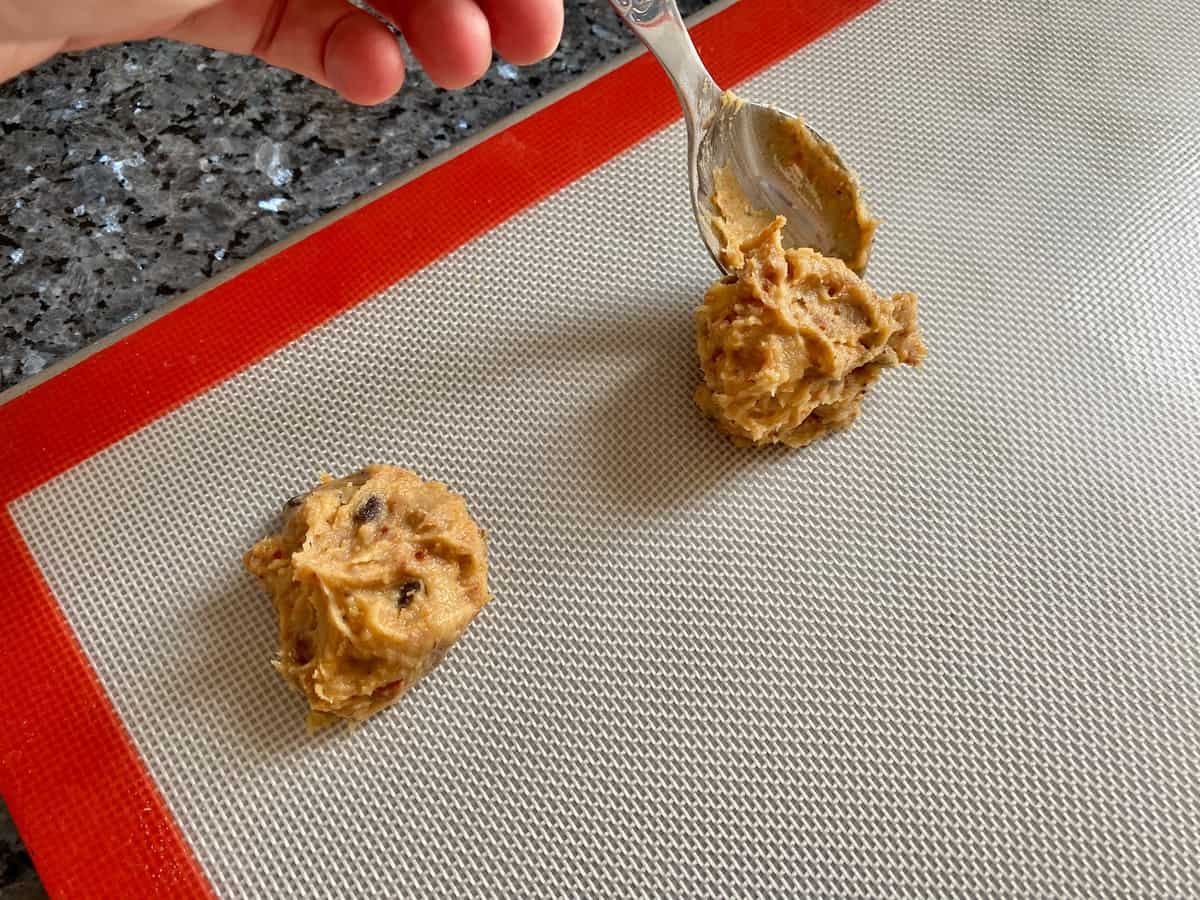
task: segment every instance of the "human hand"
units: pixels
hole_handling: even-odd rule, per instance
[[[67,0],[0,0],[0,82],[58,53],[159,36],[241,54],[252,54],[275,66],[287,68],[337,91],[347,100],[361,104],[378,104],[393,95],[404,81],[404,62],[396,39],[382,22],[344,0],[98,0],[84,4]],[[516,65],[530,64],[551,54],[559,41],[563,17],[562,0],[375,0],[374,6],[398,27],[433,82],[450,89],[465,87],[480,78],[490,65],[492,49]]]

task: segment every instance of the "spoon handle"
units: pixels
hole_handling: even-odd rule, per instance
[[[721,92],[702,62],[689,35],[675,0],[609,0],[618,15],[658,60],[670,78],[681,102],[690,132],[697,134],[702,133],[704,121],[717,106]]]

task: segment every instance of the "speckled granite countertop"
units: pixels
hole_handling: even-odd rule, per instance
[[[456,94],[436,89],[414,69],[404,90],[389,103],[370,109],[357,108],[289,73],[235,56],[160,42],[112,48],[60,58],[0,88],[0,388],[11,386],[420,162],[624,50],[633,41],[602,0],[567,0],[567,23],[561,49],[546,63],[522,69],[498,62],[475,88]],[[706,0],[679,0],[685,15],[703,8]]]
[[[457,94],[435,89],[414,66],[405,89],[392,101],[374,109],[354,108],[296,76],[239,57],[161,42],[110,48],[54,60],[0,88],[0,389],[12,386],[234,264],[623,51],[633,41],[601,0],[567,0],[566,28],[560,50],[546,63],[521,69],[497,62],[478,86]],[[44,896],[5,809],[0,804],[0,900]],[[707,6],[706,0],[678,0],[685,15]]]

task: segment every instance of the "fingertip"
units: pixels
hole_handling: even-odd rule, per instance
[[[515,65],[529,65],[542,61],[554,53],[561,40],[564,21],[564,10],[561,0],[478,0],[489,22],[494,46],[498,54]]]
[[[492,61],[492,40],[488,20],[473,0],[416,0],[407,5],[398,23],[414,54],[431,80],[440,87],[451,90],[464,88],[479,80],[486,72]]]
[[[404,61],[398,42],[385,25],[366,13],[355,11],[346,16],[333,27],[326,42],[323,59],[326,82],[349,102],[365,106],[376,105],[390,99],[402,86],[405,75]]]

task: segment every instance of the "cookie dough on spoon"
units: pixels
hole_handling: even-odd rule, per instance
[[[706,154],[715,164],[700,173],[700,187],[708,201],[707,224],[718,243],[717,260],[728,273],[736,272],[745,261],[739,248],[771,226],[778,214],[784,217],[782,236],[786,247],[808,247],[828,256],[840,259],[859,275],[865,270],[878,223],[867,210],[855,175],[842,161],[835,148],[798,118],[767,107],[748,107],[736,95],[726,91],[701,149],[720,141],[722,147],[709,146]]]
[[[858,276],[865,268],[877,223],[866,210],[856,180],[829,144],[796,119],[778,118],[763,132],[777,182],[782,175],[791,186],[792,210],[804,209],[808,214],[803,228],[789,228],[788,220],[748,197],[745,163],[737,175],[728,164],[713,170],[708,204],[710,229],[720,240],[719,262],[732,274],[714,284],[696,314],[697,349],[704,379],[694,395],[699,408],[739,444],[804,446],[829,433],[849,428],[857,417],[867,390],[889,366],[919,365],[926,354],[917,320],[917,298],[914,294],[879,295]],[[724,95],[722,109],[739,104],[731,94]],[[791,243],[796,239],[812,238],[809,246]],[[820,246],[832,255],[819,253],[811,247]]]

